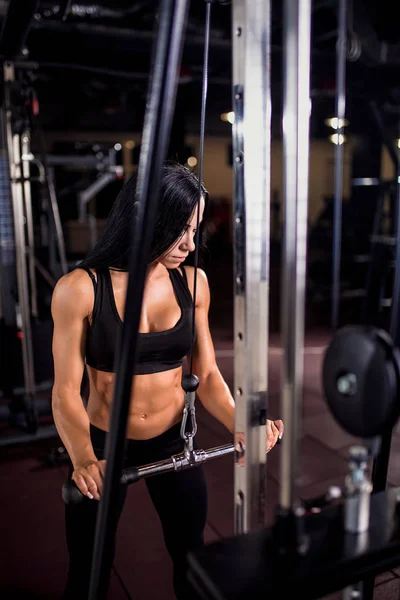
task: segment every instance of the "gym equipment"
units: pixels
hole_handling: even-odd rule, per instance
[[[337,330],[339,317],[340,289],[341,234],[342,224],[343,180],[343,167],[344,159],[343,144],[338,143],[335,147],[334,199],[333,244],[332,303],[332,313],[331,322],[333,331]],[[346,99],[345,91],[346,81],[347,30],[347,12],[346,0],[340,0],[338,12],[338,30],[336,60],[336,114],[338,126],[336,132],[339,141],[344,134]]]
[[[302,517],[302,529],[309,535],[303,552],[287,556],[278,553],[274,527],[208,545],[204,549],[189,556],[189,577],[194,597],[204,600],[260,600],[277,595],[286,598],[303,597],[309,600],[315,600],[364,579],[367,574],[379,574],[398,565],[400,548],[399,489],[395,488],[386,493],[373,494],[371,498],[370,531],[357,534],[345,532],[343,526],[343,508],[342,504]]]
[[[378,453],[382,435],[384,440],[398,418],[399,368],[398,352],[391,336],[380,330],[371,328],[347,328],[337,332],[327,350],[324,360],[323,381],[328,404],[335,418],[350,434],[363,436],[360,444],[351,448],[349,454],[349,472],[345,480],[342,500],[336,496],[329,498],[336,504],[327,507],[328,498],[322,498],[321,510],[313,511],[313,500],[304,507],[294,494],[295,460],[298,453],[297,434],[298,412],[302,380],[302,351],[304,274],[304,255],[300,240],[306,237],[306,211],[302,203],[307,194],[307,169],[301,170],[301,160],[308,157],[308,135],[306,110],[309,106],[309,65],[311,4],[309,0],[284,0],[284,60],[285,86],[284,121],[285,197],[286,239],[284,253],[284,369],[282,381],[283,415],[286,431],[282,450],[281,495],[275,524],[271,527],[212,544],[189,555],[189,580],[197,598],[208,600],[256,600],[276,596],[291,598],[300,595],[312,600],[344,588],[345,598],[362,597],[362,581],[399,564],[400,536],[400,488],[372,494],[372,486],[366,474],[367,463]],[[234,0],[239,8],[233,23],[234,31],[254,25],[251,10],[256,3],[245,0]]]
[[[400,413],[400,404],[397,396],[400,382],[400,354],[387,332],[374,327],[344,327],[334,335],[325,354],[323,366],[323,383],[325,396],[330,410],[341,427],[355,437],[370,438],[380,435],[396,422]]]
[[[399,417],[399,353],[387,333],[374,328],[346,327],[336,333],[326,351],[323,369],[323,384],[328,404],[336,420],[349,434],[362,437],[362,444],[349,448],[349,471],[343,488],[298,506],[293,521],[286,530],[286,546],[283,541],[279,518],[273,527],[239,538],[213,544],[189,557],[190,567],[189,579],[200,598],[224,600],[243,598],[254,600],[279,591],[285,598],[298,593],[310,599],[317,598],[343,588],[348,597],[362,588],[361,582],[399,563],[398,553],[400,548],[400,488],[372,494],[372,485],[366,474],[367,465],[379,450],[380,435],[393,427]],[[290,526],[296,528],[290,534]]]
[[[269,20],[269,3],[257,1],[252,3],[232,2],[232,13],[234,25],[232,31],[233,48],[232,99],[235,116],[233,128],[234,205],[233,211],[234,253],[234,358],[235,434],[235,439],[244,437],[246,450],[243,463],[236,457],[234,469],[234,521],[235,533],[240,534],[265,524],[266,492],[265,466],[266,462],[265,446],[268,385],[268,340],[270,227],[271,131],[271,110],[270,57],[268,49],[271,35]],[[252,25],[248,28],[242,25],[246,10]]]
[[[32,243],[32,235],[31,206],[30,194],[26,195],[27,189],[24,184],[27,165],[21,158],[21,154],[27,148],[29,137],[29,131],[16,129],[16,125],[13,121],[12,116],[11,94],[15,81],[14,65],[7,61],[3,68],[5,86],[4,91],[4,122],[6,135],[7,151],[9,162],[13,215],[18,297],[18,301],[15,306],[16,314],[16,323],[21,335],[21,340],[25,393],[24,397],[27,427],[27,433],[35,433],[38,425],[35,403],[35,384],[32,341],[31,316],[35,316],[36,305],[29,302],[28,271],[26,257],[26,249],[29,245],[26,235]],[[35,279],[29,282],[35,291]],[[26,233],[23,219],[26,219],[27,227]],[[31,257],[32,247],[27,255]],[[32,278],[32,268],[29,272]]]
[[[179,454],[174,455],[169,459],[137,467],[129,468],[122,471],[120,482],[121,485],[128,485],[136,482],[142,479],[168,472],[175,472],[196,467],[209,460],[230,454],[234,452],[233,444],[228,444],[205,450],[194,450],[190,452],[186,450]],[[68,481],[63,484],[62,493],[63,500],[67,504],[78,504],[84,501],[88,500],[72,482]]]
[[[111,150],[109,154],[110,156],[110,165],[108,170],[102,174],[86,189],[79,193],[78,197],[79,215],[79,220],[83,222],[87,221],[89,225],[90,237],[90,248],[94,248],[97,241],[97,228],[96,217],[88,211],[88,205],[91,199],[93,198],[111,182],[122,179],[124,172],[123,167],[115,164],[115,151]]]

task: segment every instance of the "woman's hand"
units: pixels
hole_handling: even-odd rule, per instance
[[[99,461],[89,461],[81,465],[77,465],[73,471],[72,478],[81,493],[91,499],[100,500],[105,472],[106,460],[101,460]]]
[[[268,453],[276,444],[279,441],[277,440],[282,438],[284,431],[284,425],[282,420],[270,421],[272,420],[267,420],[266,427],[266,452]]]
[[[282,420],[270,421],[272,420],[267,420],[266,425],[266,454],[270,451],[282,437],[284,432],[284,425]],[[244,456],[246,447],[245,440],[245,434],[242,432],[236,432],[234,437],[235,439],[235,448],[237,455],[237,463],[240,465],[244,465],[245,461]]]

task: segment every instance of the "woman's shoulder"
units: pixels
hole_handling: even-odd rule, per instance
[[[188,279],[189,284],[194,282],[194,276],[196,269],[193,267],[184,264],[183,269],[185,269],[186,276]],[[197,267],[197,280],[200,285],[205,283],[208,287],[208,281],[206,273],[204,270]]]
[[[198,300],[207,300],[209,297],[209,286],[207,276],[203,269],[197,268],[197,287],[196,294]],[[184,266],[185,271],[187,278],[189,288],[193,296],[194,286],[195,268],[192,266]]]
[[[84,269],[77,268],[69,273],[61,277],[57,282],[53,292],[52,303],[53,309],[59,307],[68,310],[72,310],[77,313],[87,314],[93,305],[94,295],[94,291],[93,284],[89,275]]]

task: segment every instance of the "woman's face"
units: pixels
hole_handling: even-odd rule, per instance
[[[189,254],[195,250],[195,245],[194,240],[196,232],[197,222],[197,218],[199,206],[197,205],[191,219],[186,225],[182,235],[167,251],[159,261],[164,266],[169,269],[178,268],[185,260]],[[205,201],[203,197],[200,198],[200,212],[199,225],[203,218],[204,209],[205,205]]]

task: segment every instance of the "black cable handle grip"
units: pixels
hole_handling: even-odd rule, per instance
[[[77,505],[81,503],[86,499],[89,500],[89,498],[82,493],[76,485],[73,480],[69,479],[63,484],[62,489],[62,498],[65,504],[72,505]],[[122,473],[121,478],[121,485],[128,485],[136,482],[140,479],[139,474],[139,469],[136,467],[126,468]]]

